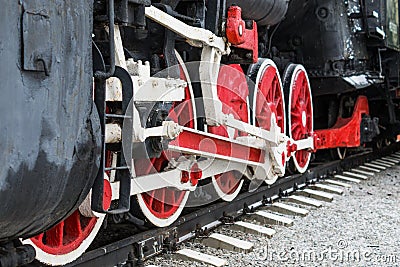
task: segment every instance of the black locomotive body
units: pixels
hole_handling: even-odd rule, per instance
[[[310,76],[318,78],[342,77],[351,87],[362,88],[374,83],[380,83],[386,67],[381,63],[389,53],[384,52],[398,51],[399,47],[398,38],[398,30],[397,1],[292,1],[285,19],[280,25],[273,40],[281,53],[295,53],[287,56],[294,61],[303,63],[308,68]],[[342,92],[339,88],[327,88],[325,93],[315,88],[315,94]],[[395,10],[395,15],[390,14]]]
[[[399,35],[398,1],[387,0],[383,1],[326,1],[317,0],[313,1],[291,1],[285,18],[278,27],[272,41],[278,51],[275,56],[294,62],[299,62],[307,68],[311,81],[316,112],[317,127],[325,128],[333,125],[334,121],[328,118],[337,116],[337,110],[344,107],[338,107],[341,97],[363,94],[370,96],[372,114],[380,118],[382,123],[387,126],[397,121],[396,114],[398,109],[393,102],[397,102],[396,97],[399,84]],[[331,99],[337,99],[335,103],[328,104]],[[325,108],[331,106],[331,111]],[[358,93],[351,93],[359,89]]]
[[[0,242],[19,237],[28,237],[47,229],[73,211],[88,193],[99,166],[100,150],[99,119],[92,100],[92,76],[91,39],[92,19],[90,15],[92,8],[90,1],[4,1],[0,11],[1,21],[0,46],[1,68],[1,110],[3,125],[1,130],[0,157],[3,166],[0,172]]]

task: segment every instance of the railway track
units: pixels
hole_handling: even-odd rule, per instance
[[[394,144],[377,152],[367,151],[341,160],[320,164],[309,169],[306,173],[287,176],[278,180],[275,184],[268,186],[261,186],[254,192],[242,192],[233,202],[219,202],[195,210],[184,215],[169,227],[150,229],[139,228],[134,230],[128,231],[123,227],[117,225],[105,230],[102,240],[97,240],[88,251],[75,261],[65,266],[144,266],[144,262],[148,259],[163,252],[175,252],[179,244],[195,237],[207,237],[213,229],[221,225],[228,224],[239,221],[244,216],[260,217],[256,220],[263,222],[272,222],[290,225],[291,221],[280,221],[280,218],[271,217],[262,215],[265,211],[259,212],[260,208],[267,207],[273,211],[301,215],[303,209],[292,209],[284,204],[276,204],[276,200],[284,198],[290,201],[284,203],[296,202],[311,206],[319,204],[314,199],[329,201],[329,197],[336,193],[340,193],[340,189],[335,192],[336,188],[329,185],[345,186],[349,183],[354,183],[366,178],[370,174],[393,165],[400,156],[393,154],[391,161],[384,157],[389,155],[400,149],[399,144]],[[212,235],[206,243],[212,246],[227,246],[223,240],[218,240],[218,236]],[[250,225],[242,225],[235,225],[245,231],[266,231],[259,228],[255,229]],[[122,233],[122,239],[113,242],[115,232]],[[197,257],[188,255],[181,251],[183,257]],[[40,266],[37,262],[28,266]],[[267,229],[266,235],[273,235]],[[202,259],[207,259],[206,255],[201,255]],[[109,241],[104,241],[105,236]]]

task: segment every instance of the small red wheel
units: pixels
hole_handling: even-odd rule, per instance
[[[147,219],[151,223],[159,227],[164,227],[169,225],[177,219],[181,213],[187,201],[190,191],[184,191],[169,187],[158,189],[143,193],[137,195],[137,199],[141,212]],[[185,98],[180,102],[173,103],[173,105],[168,115],[169,118],[178,123],[187,127],[195,129],[197,125],[196,120],[196,112],[193,91],[188,74],[182,59],[176,51],[177,58],[180,65],[181,79],[187,81],[188,85],[185,89]],[[170,158],[177,158],[179,153],[168,151],[164,151],[159,158],[143,159],[138,159],[134,160],[134,164],[136,175],[139,176],[163,171],[168,165]]]
[[[290,64],[285,71],[284,86],[285,95],[288,105],[288,128],[289,136],[295,140],[305,139],[312,135],[313,131],[313,117],[312,94],[308,76],[303,66],[296,64]],[[311,156],[311,151],[306,150],[295,151],[292,158],[294,166],[298,172],[303,173],[308,168]]]
[[[90,201],[91,191],[88,196],[82,204],[80,208],[75,211],[68,217],[64,220],[60,222],[50,229],[40,234],[29,239],[23,240],[23,243],[32,245],[36,251],[36,259],[41,262],[52,266],[59,265],[63,265],[72,262],[84,253],[96,236],[100,229],[105,217],[104,214],[93,213],[90,208]],[[111,205],[112,193],[110,182],[108,180],[104,180],[104,209],[108,209]],[[105,165],[106,167],[110,167],[112,163],[112,158],[115,154],[108,150],[106,154]],[[109,173],[105,173],[105,177],[109,175]],[[84,205],[85,207],[81,209]]]
[[[248,74],[251,80],[255,82],[254,87],[255,89],[252,95],[252,120],[254,125],[266,130],[271,130],[271,117],[274,116],[275,118],[276,125],[280,127],[280,132],[286,134],[286,130],[285,125],[286,121],[285,114],[285,105],[283,88],[280,76],[277,68],[273,61],[269,59],[260,59],[257,63],[251,66]],[[284,173],[286,163],[286,158],[285,154],[272,147],[271,152],[276,159]],[[276,181],[278,175],[271,173],[271,177],[265,181],[270,184]]]
[[[248,86],[245,74],[239,64],[232,64],[230,65],[224,65],[220,67],[217,83],[217,92],[219,100],[223,103],[222,110],[224,114],[232,114],[235,118],[244,122],[249,122],[248,101]],[[225,201],[232,201],[237,196],[241,189],[243,184],[242,174],[238,171],[230,171],[225,173],[213,176],[212,181],[213,186],[218,196]],[[245,135],[237,130],[223,126],[213,127],[208,127],[208,132],[233,139]]]

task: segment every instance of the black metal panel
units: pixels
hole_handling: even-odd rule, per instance
[[[296,63],[303,63],[311,76],[318,77],[336,77],[354,75],[365,71],[365,62],[368,57],[366,42],[366,38],[363,31],[362,17],[356,15],[361,12],[361,7],[358,1],[304,0],[290,1],[288,12],[285,19],[280,25],[274,37],[273,42],[281,52],[295,52],[293,59]]]
[[[267,26],[274,25],[278,23],[285,17],[288,7],[288,2],[290,1],[284,0],[226,0],[227,7],[234,5],[239,5],[242,9],[242,16],[244,19],[256,21],[258,25]]]
[[[398,0],[386,0],[385,3],[385,13],[380,16],[385,20],[380,23],[384,25],[384,28],[387,36],[385,39],[385,43],[387,47],[394,49],[398,51],[400,50],[399,31],[399,7]]]
[[[36,0],[29,2],[29,6],[25,5],[22,22],[23,42],[23,64],[24,70],[39,71],[44,71],[47,76],[51,70],[52,58],[52,44],[47,40],[51,40],[51,23],[49,15],[44,1]]]
[[[92,19],[92,1],[80,0],[71,1],[55,0],[53,1],[3,1],[0,11],[0,73],[1,77],[0,120],[0,163],[0,240],[6,240],[15,237],[28,237],[50,227],[74,209],[86,195],[98,170],[100,150],[100,134],[98,116],[92,100],[92,70],[91,47]],[[45,76],[43,66],[37,65],[38,60],[44,62],[48,70]]]
[[[216,34],[218,34],[219,30],[220,21],[221,5],[221,1],[219,0],[210,0],[206,2],[208,3],[207,4],[206,22],[205,24],[206,28]]]

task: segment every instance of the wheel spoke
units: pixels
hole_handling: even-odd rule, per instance
[[[33,239],[37,240],[39,242],[43,242],[44,234],[45,233],[42,233],[32,238]]]
[[[62,221],[54,227],[48,231],[46,233],[46,244],[51,247],[59,247],[63,245],[64,227],[64,221]]]
[[[161,213],[165,213],[165,206],[168,204],[164,201],[166,201],[166,189],[162,189],[160,190],[161,192],[161,196],[160,203],[161,209]]]
[[[271,95],[270,99],[269,100],[270,103],[274,103],[276,94],[277,86],[278,88],[277,82],[275,77],[274,76],[271,87],[269,91]]]
[[[293,111],[290,113],[292,118],[292,121],[294,117],[296,120],[296,122],[299,117],[300,119],[302,115],[298,112],[297,111]]]
[[[154,190],[149,192],[146,194],[150,195],[149,202],[149,206],[152,207],[153,207],[153,203],[155,198],[155,195],[157,190]]]
[[[178,119],[178,114],[176,113],[180,113],[182,112],[175,110],[178,108],[173,109],[173,110],[169,112],[168,117],[173,121],[177,121]]]
[[[65,220],[64,230],[66,235],[77,237],[81,235],[82,234],[82,230],[81,226],[80,217],[81,217],[79,211],[75,211],[72,215]]]
[[[171,204],[173,204],[173,206],[176,206],[177,200],[178,200],[175,193],[176,191],[174,190],[172,191],[171,191],[169,195],[171,196]]]
[[[292,110],[298,111],[296,112],[301,111],[302,105],[301,107],[301,103],[298,98],[294,103],[295,103],[294,109]]]

